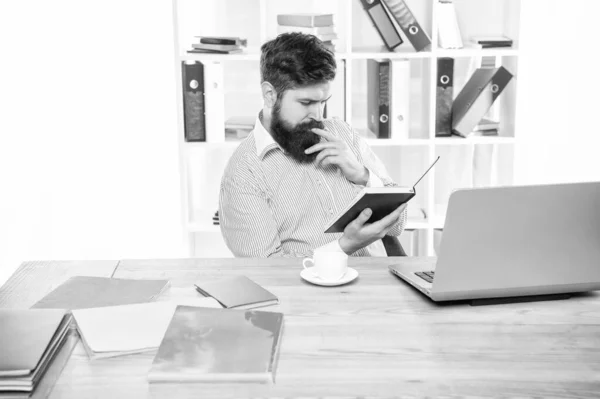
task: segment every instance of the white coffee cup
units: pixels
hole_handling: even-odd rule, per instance
[[[348,255],[343,252],[316,250],[312,258],[305,258],[302,263],[304,268],[311,272],[315,277],[325,281],[336,281],[341,279],[346,274],[347,270]],[[307,262],[312,263],[314,267],[308,268],[307,266]]]

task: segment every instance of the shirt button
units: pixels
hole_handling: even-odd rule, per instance
[[[317,184],[320,185],[321,185],[321,181],[319,180],[317,180]]]
[[[333,209],[331,208],[329,208],[329,213],[332,214],[333,214]]]

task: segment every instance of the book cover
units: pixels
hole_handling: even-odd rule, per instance
[[[452,121],[453,133],[464,137],[468,136],[483,117],[513,77],[511,73],[503,67],[497,68],[478,68],[473,74],[454,100],[452,108]]]
[[[206,141],[205,111],[204,100],[204,86],[203,65],[199,62],[182,62],[183,99],[184,117],[184,130],[185,140],[189,142],[199,142]]]
[[[177,306],[184,305],[198,307],[223,308],[214,298],[193,298],[186,300],[178,300],[174,302],[157,302],[73,310],[72,313],[84,347],[89,357],[93,359],[120,356],[154,350],[158,348]]]
[[[431,45],[431,41],[428,35],[418,22],[405,1],[403,0],[382,0],[392,15],[396,20],[400,28],[411,43],[415,50],[418,52],[425,50]]]
[[[206,36],[194,36],[199,39],[199,42],[203,44],[224,45],[247,46],[247,39],[243,39],[238,37],[228,37]]]
[[[241,48],[236,48],[228,50],[204,49],[206,48],[194,48],[186,51],[188,52],[186,53],[195,54],[236,54],[243,53],[243,49]]]
[[[227,308],[248,309],[273,305],[278,303],[278,298],[270,292],[245,276],[236,276],[234,277],[226,278],[215,281],[199,283],[195,284],[197,290],[205,296],[209,296],[215,299],[225,307]]]
[[[339,211],[324,228],[324,233],[340,233],[344,231],[345,227],[357,217],[364,209],[369,208],[372,210],[372,214],[367,222],[372,223],[378,221],[388,215],[401,205],[407,202],[416,195],[416,185],[422,180],[438,161],[440,158],[439,155],[412,187],[366,187],[358,193],[356,197],[344,208]]]
[[[311,27],[289,26],[285,26],[277,25],[277,34],[293,32],[298,32],[306,34],[311,34],[316,36],[336,33],[333,25],[328,26],[316,27]]]
[[[192,46],[193,49],[199,49],[206,50],[219,51],[223,52],[224,51],[228,51],[240,49],[240,46],[236,45],[224,44],[213,44],[197,43],[193,43]]]
[[[152,301],[162,293],[169,285],[169,280],[141,280],[83,276],[75,276],[70,278],[40,300],[31,308],[60,309],[67,309],[67,310],[119,305],[148,302]]]
[[[27,377],[30,383],[36,370],[41,370],[44,363],[44,359],[50,357],[64,337],[69,327],[70,316],[66,310],[52,309],[0,309],[0,365],[0,377]]]
[[[277,21],[278,25],[285,26],[308,27],[319,27],[330,26],[334,25],[333,14],[302,13],[297,13],[293,14],[281,14],[277,15]]]
[[[324,113],[324,118],[338,118],[342,120],[346,120],[346,60],[339,60],[335,78],[331,83],[331,97],[327,102],[325,106]]]
[[[410,64],[410,60],[390,60],[390,92],[391,96],[390,103],[390,135],[392,139],[406,140],[410,138],[410,111],[411,89]]]
[[[389,117],[390,107],[390,60],[384,59],[367,59],[367,126],[374,135],[379,138],[391,138],[390,129]]]
[[[216,61],[215,62],[208,61],[203,62],[204,66],[205,109],[206,119],[206,142],[225,142],[224,126],[225,114],[224,75],[224,68],[223,63]]]
[[[393,17],[389,14],[380,0],[361,0],[361,4],[384,43],[385,47],[390,51],[392,51],[403,43],[402,39],[392,20]]]
[[[158,350],[148,375],[149,382],[257,382],[266,383],[275,381],[274,373],[283,329],[283,313],[248,310],[213,309],[178,306]]]
[[[334,217],[332,221],[325,228],[325,233],[338,233],[343,232],[346,226],[358,217],[358,216],[364,209],[369,208],[373,211],[372,215],[367,223],[373,223],[383,218],[392,212],[401,205],[413,198],[416,194],[413,188],[399,187],[368,187],[363,189],[351,203]]]
[[[454,4],[451,0],[437,1],[438,37],[438,47],[446,49],[456,49],[464,47],[455,8]]]
[[[454,58],[443,57],[437,60],[436,102],[436,128],[435,133],[436,137],[448,137],[452,135],[452,113],[451,111],[453,99],[453,89],[454,81],[453,77],[454,69]]]

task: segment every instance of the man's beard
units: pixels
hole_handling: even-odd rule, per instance
[[[281,118],[280,111],[280,105],[278,100],[273,109],[270,128],[273,139],[278,143],[285,152],[300,163],[309,163],[313,162],[318,154],[318,152],[310,154],[305,154],[304,151],[322,140],[320,136],[310,130],[314,128],[324,129],[324,123],[314,120],[296,125],[295,127],[291,126]]]

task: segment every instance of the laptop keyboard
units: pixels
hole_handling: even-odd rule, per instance
[[[435,272],[433,271],[425,271],[423,272],[415,272],[415,274],[423,279],[428,282],[432,284]]]

